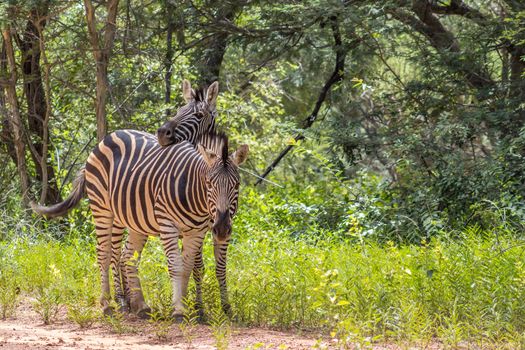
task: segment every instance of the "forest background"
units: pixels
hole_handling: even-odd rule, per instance
[[[330,329],[338,339],[418,339],[428,337],[455,344],[462,341],[522,342],[525,324],[523,241],[525,178],[525,3],[517,0],[258,1],[114,0],[94,1],[10,0],[0,3],[1,48],[0,55],[0,200],[1,278],[21,277],[12,286],[25,286],[24,263],[40,247],[67,246],[74,251],[93,250],[93,226],[86,203],[61,222],[46,222],[31,215],[26,206],[31,198],[50,205],[66,197],[75,174],[102,135],[117,129],[129,128],[153,132],[182,105],[181,79],[189,79],[195,87],[219,80],[218,123],[236,144],[249,143],[251,153],[244,167],[240,214],[235,223],[230,272],[238,277],[233,283],[234,306],[241,324]],[[247,285],[245,278],[262,267],[259,286]],[[259,288],[267,291],[269,304],[254,303]],[[152,248],[152,256],[162,262],[162,250]],[[48,280],[40,292],[60,283]],[[251,174],[264,174],[270,182],[260,180]],[[27,284],[25,292],[36,292]]]

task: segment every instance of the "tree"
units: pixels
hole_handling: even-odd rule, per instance
[[[58,189],[53,166],[48,164],[49,134],[49,121],[51,114],[48,64],[45,65],[46,79],[48,87],[47,93],[45,92],[41,64],[42,55],[45,55],[44,49],[45,41],[43,31],[48,20],[49,12],[49,1],[37,2],[29,11],[27,22],[23,35],[19,40],[19,45],[21,53],[21,62],[24,84],[24,93],[26,97],[28,134],[29,138],[28,144],[36,171],[36,179],[41,185],[41,203],[57,203],[61,197]]]
[[[100,142],[107,133],[106,107],[109,83],[108,78],[108,68],[116,31],[117,25],[118,0],[107,0],[106,5],[107,16],[104,23],[104,28],[100,33],[97,28],[96,10],[91,0],[84,0],[89,38],[91,44],[96,65],[96,90],[95,109],[97,124],[97,138]]]
[[[16,91],[16,85],[18,77],[16,71],[16,66],[11,27],[7,25],[2,31],[2,35],[6,54],[9,78],[3,81],[6,92],[6,101],[9,106],[9,125],[13,134],[13,140],[16,156],[16,162],[20,179],[21,190],[24,206],[28,207],[29,201],[29,180],[25,157],[25,143],[23,139],[23,126]]]

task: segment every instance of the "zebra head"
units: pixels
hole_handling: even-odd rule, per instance
[[[202,138],[198,145],[198,150],[201,155],[207,164],[206,178],[207,200],[208,211],[211,219],[211,224],[214,240],[221,242],[227,241],[231,234],[233,217],[237,211],[238,197],[240,181],[238,166],[244,162],[248,155],[249,149],[247,145],[241,145],[231,156],[228,152],[228,138],[223,134],[207,134]]]
[[[207,132],[214,130],[215,126],[216,108],[216,101],[219,90],[219,85],[216,81],[206,89],[201,88],[196,90],[193,90],[189,81],[184,80],[182,84],[183,96],[187,104],[179,108],[175,116],[161,126],[157,131],[157,135],[158,141],[161,146],[166,146],[186,140],[194,144],[199,136]]]

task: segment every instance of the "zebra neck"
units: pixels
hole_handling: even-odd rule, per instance
[[[190,139],[192,140],[190,141],[196,148],[198,144],[202,144],[203,146],[207,146],[207,143],[211,142],[206,140],[210,139],[207,137],[209,134],[213,134],[217,132],[215,124],[215,120],[213,120],[211,124],[207,129],[194,134],[194,137]]]
[[[177,162],[182,168],[169,170],[164,178],[163,184],[164,192],[162,196],[161,202],[168,206],[169,215],[175,218],[180,217],[181,213],[186,213],[198,221],[208,220],[209,213],[208,209],[207,196],[206,178],[208,171],[208,167],[206,163],[199,155],[195,153],[183,163]]]

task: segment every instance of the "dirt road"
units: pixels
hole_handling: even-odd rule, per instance
[[[50,325],[45,325],[29,305],[22,305],[17,311],[15,318],[0,321],[0,349],[19,350],[37,349],[42,350],[68,349],[87,350],[122,350],[126,349],[155,350],[193,349],[200,350],[216,348],[216,339],[211,328],[206,326],[197,326],[185,335],[177,325],[171,325],[166,340],[160,340],[155,333],[156,328],[150,322],[134,319],[126,319],[123,323],[124,332],[120,334],[116,333],[110,325],[98,322],[89,328],[84,330],[67,319],[65,312],[61,311],[56,320]],[[300,334],[289,332],[281,332],[264,329],[246,328],[231,328],[231,333],[228,339],[227,349],[310,349],[315,347],[318,334]]]

